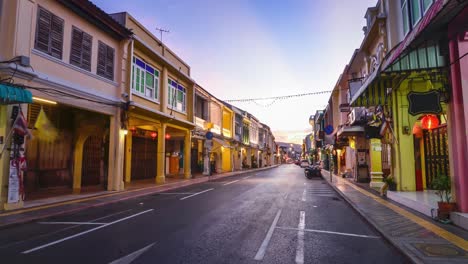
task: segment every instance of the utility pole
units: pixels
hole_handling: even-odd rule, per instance
[[[156,28],[156,30],[160,32],[160,38],[162,49],[162,54],[164,57],[164,50],[163,37],[163,33],[170,33],[170,31],[162,28]]]

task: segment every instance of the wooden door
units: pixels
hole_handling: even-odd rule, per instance
[[[101,175],[103,172],[103,159],[104,155],[102,138],[98,136],[90,136],[85,142],[83,148],[82,173],[82,186],[100,185],[101,181]]]
[[[148,179],[156,177],[157,159],[157,141],[150,138],[140,137],[134,136],[132,139],[132,150],[131,173],[131,179]]]

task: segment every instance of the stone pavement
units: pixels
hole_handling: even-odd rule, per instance
[[[393,245],[415,263],[468,263],[468,232],[455,226],[441,224],[426,216],[397,203],[381,197],[376,193],[361,187],[349,180],[333,175],[331,178],[329,172],[322,170],[324,179],[348,201],[352,207]]]
[[[0,212],[0,229],[10,226],[53,216],[80,211],[89,208],[103,206],[109,204],[155,193],[162,192],[178,188],[221,178],[237,175],[252,173],[277,167],[277,165],[262,168],[216,174],[209,176],[200,176],[189,179],[171,179],[164,184],[159,185],[151,184],[134,184],[132,188],[128,188],[124,191],[106,191],[93,194],[77,195],[70,195],[69,201],[65,196],[46,199],[42,202],[34,202],[34,205],[26,208],[10,211],[6,211]]]

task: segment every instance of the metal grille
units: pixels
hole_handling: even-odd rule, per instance
[[[448,145],[447,126],[445,125],[429,131],[427,130],[424,131],[424,152],[425,156],[426,178],[426,182],[427,188],[431,188],[433,179],[439,174],[444,174],[450,176],[449,162],[448,153]]]
[[[131,176],[132,180],[135,179],[148,179],[156,177],[157,153],[157,141],[152,139],[143,137],[133,136],[132,141],[132,151]]]
[[[82,173],[82,186],[98,185],[101,183],[102,165],[104,154],[102,140],[99,136],[90,136],[84,144],[83,150]]]

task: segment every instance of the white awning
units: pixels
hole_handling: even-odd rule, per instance
[[[231,147],[229,143],[221,139],[219,139],[215,137],[213,137],[213,141],[226,148],[230,148]]]

